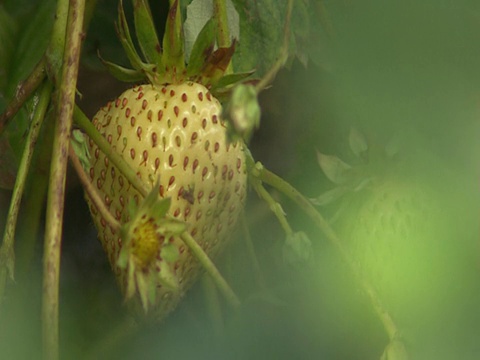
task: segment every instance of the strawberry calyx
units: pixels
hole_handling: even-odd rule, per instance
[[[220,47],[215,50],[216,24],[215,19],[210,19],[203,27],[193,45],[191,54],[187,64],[185,59],[181,12],[179,1],[175,0],[168,13],[164,37],[161,46],[157,35],[148,2],[144,0],[133,0],[133,8],[135,32],[140,53],[136,49],[123,8],[123,2],[119,1],[118,14],[118,21],[116,25],[117,34],[133,69],[126,68],[108,61],[100,57],[100,59],[110,73],[119,80],[127,82],[137,82],[145,80],[155,85],[172,84],[177,84],[189,81],[200,83],[210,90],[215,97],[220,98],[228,94],[233,85],[244,81],[254,72],[227,74],[235,49],[235,41],[228,47]]]
[[[158,193],[159,184],[158,183],[142,202],[138,208],[134,200],[129,203],[128,210],[128,221],[124,223],[121,230],[122,239],[122,247],[117,262],[119,268],[126,270],[125,289],[126,300],[131,299],[138,291],[145,314],[150,307],[154,305],[156,300],[156,292],[158,284],[164,286],[174,294],[178,292],[179,285],[172,266],[179,257],[178,248],[168,243],[173,236],[181,234],[186,228],[186,223],[170,218],[167,214],[171,202],[170,198],[161,199]]]

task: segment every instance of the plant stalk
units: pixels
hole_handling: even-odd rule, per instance
[[[124,160],[111,146],[103,136],[99,133],[95,127],[81,110],[75,105],[74,114],[74,118],[75,122],[94,142],[105,155],[120,171],[140,194],[145,198],[151,190],[140,180],[132,168]]]
[[[0,137],[8,124],[8,123],[16,114],[31,95],[38,87],[42,82],[46,75],[45,70],[45,58],[42,58],[27,79],[18,85],[14,98],[10,102],[5,110],[0,116]]]
[[[63,212],[64,208],[66,174],[73,112],[75,100],[79,61],[83,36],[82,30],[85,6],[85,0],[71,0],[67,6],[67,0],[58,0],[58,9],[68,7],[68,20],[65,34],[66,38],[59,88],[59,95],[56,110],[56,123],[53,147],[53,156],[50,171],[50,178],[47,205],[45,241],[44,247],[42,317],[43,353],[44,359],[55,360],[59,359],[59,334],[58,330],[59,302],[60,255],[61,249]],[[56,39],[52,37],[52,45],[55,46]],[[61,49],[55,48],[54,52]]]
[[[185,243],[190,249],[195,256],[200,262],[203,267],[211,277],[212,279],[231,306],[235,309],[239,308],[241,304],[240,300],[234,292],[218,270],[215,265],[201,247],[189,233],[186,231],[180,236]]]
[[[0,302],[3,298],[5,288],[7,275],[13,282],[14,278],[15,258],[14,248],[15,236],[15,231],[22,197],[24,192],[26,181],[34,150],[47,108],[49,104],[52,87],[51,83],[45,83],[40,91],[38,103],[36,107],[26,141],[25,149],[24,149],[18,171],[8,213],[3,239],[2,246],[0,249]]]

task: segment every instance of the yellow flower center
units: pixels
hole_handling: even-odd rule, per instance
[[[134,236],[132,240],[132,252],[141,268],[145,270],[157,257],[161,244],[163,241],[163,237],[156,232],[157,227],[152,219],[149,219],[136,227],[133,232]]]

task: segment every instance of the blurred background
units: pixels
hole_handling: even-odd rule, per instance
[[[370,148],[384,148],[394,141],[403,165],[399,168],[386,160],[382,170],[393,168],[387,184],[395,184],[379,204],[413,199],[415,210],[408,210],[409,221],[425,229],[406,237],[391,230],[381,244],[373,241],[381,220],[373,227],[351,233],[352,223],[360,217],[354,198],[335,228],[352,247],[352,253],[362,268],[373,269],[383,279],[379,290],[397,323],[411,359],[480,359],[479,264],[480,91],[480,2],[471,0],[404,1],[299,0],[318,22],[311,24],[312,33],[303,47],[308,56],[295,58],[280,72],[271,87],[261,94],[262,122],[250,145],[254,157],[300,190],[308,198],[315,198],[334,186],[318,165],[317,152],[337,156],[349,163],[355,162],[348,141],[352,127],[365,135]],[[280,201],[293,228],[307,233],[312,243],[306,261],[285,261],[284,234],[266,205],[252,193],[247,204],[246,221],[260,266],[259,273],[252,261],[241,225],[234,243],[219,261],[219,267],[244,302],[239,313],[233,313],[220,298],[221,322],[208,303],[202,282],[195,286],[175,313],[160,325],[141,327],[138,332],[128,332],[128,321],[119,291],[98,240],[74,172],[69,175],[62,262],[60,322],[63,358],[170,359],[380,359],[388,339],[367,298],[334,247],[294,203],[272,190],[273,195]],[[42,226],[29,270],[10,287],[0,320],[0,353],[7,358],[37,358],[40,353],[40,315]],[[102,70],[96,55],[97,48],[107,60],[125,61],[115,37],[116,0],[98,0],[85,44],[79,81],[80,107],[89,115],[127,88]],[[0,190],[0,229],[5,221],[11,191]],[[388,212],[387,222],[404,224],[405,212],[396,212],[376,204],[381,214]],[[166,8],[162,2],[150,1],[161,30]],[[2,0],[0,5],[19,18],[31,16],[8,1]],[[336,206],[318,208],[329,219],[335,218]],[[376,261],[372,266],[363,248],[364,240]],[[409,191],[411,182],[420,193]]]

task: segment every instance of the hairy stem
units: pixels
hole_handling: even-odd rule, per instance
[[[227,282],[218,270],[215,265],[201,247],[189,233],[186,231],[180,236],[185,243],[190,249],[194,255],[200,262],[204,269],[205,269],[231,306],[236,309],[242,304]]]
[[[59,95],[56,110],[56,123],[53,147],[53,156],[50,171],[50,178],[47,205],[45,241],[44,249],[42,314],[43,354],[45,359],[57,360],[59,356],[58,322],[59,300],[60,255],[62,231],[62,223],[65,195],[65,185],[72,118],[75,100],[76,87],[81,46],[83,35],[82,30],[85,5],[85,0],[70,0],[68,10],[68,20],[65,34],[66,38],[61,75],[61,80],[59,84]],[[66,0],[57,2],[59,8],[65,6]]]
[[[269,71],[255,86],[257,93],[259,93],[267,87],[275,78],[280,69],[284,66],[285,63],[288,58],[290,41],[290,28],[291,18],[293,6],[293,0],[288,0],[285,19],[283,38],[283,42],[278,59],[277,60]]]
[[[69,149],[69,156],[73,166],[82,184],[84,189],[95,206],[101,215],[114,232],[120,232],[121,227],[120,223],[116,220],[107,208],[98,192],[89,180],[88,177],[83,168],[78,157],[75,152],[72,145]]]
[[[75,122],[94,142],[107,157],[120,171],[140,194],[145,198],[150,191],[150,190],[143,181],[140,180],[134,171],[124,160],[111,146],[103,136],[99,133],[95,127],[81,110],[75,105],[74,114],[74,118]]]
[[[11,200],[4,233],[2,245],[0,249],[0,302],[3,298],[6,282],[7,275],[14,281],[15,256],[14,251],[15,232],[21,201],[24,191],[27,177],[33,153],[48,105],[50,101],[50,96],[53,86],[49,83],[45,83],[40,92],[38,103],[35,110],[23,153],[20,163]]]
[[[362,275],[358,266],[345,247],[343,242],[325,219],[316,209],[300,192],[287,182],[277,175],[264,168],[262,165],[257,163],[250,170],[251,175],[257,178],[263,182],[273,187],[294,201],[303,211],[307,215],[311,218],[314,223],[323,233],[330,242],[339,252],[343,260],[350,269],[355,278],[369,299],[377,315],[381,321],[391,341],[398,335],[398,329],[390,315],[382,303],[378,295],[373,287]],[[250,166],[254,160],[250,159]]]
[[[0,135],[2,134],[10,119],[12,119],[30,96],[38,87],[41,83],[45,77],[45,58],[43,58],[36,66],[28,78],[17,86],[16,92],[14,97],[8,105],[4,112],[0,116]]]

